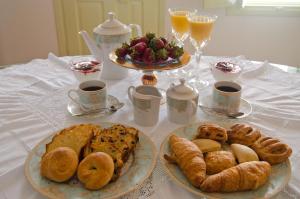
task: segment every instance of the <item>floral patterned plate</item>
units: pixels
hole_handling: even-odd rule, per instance
[[[288,182],[291,176],[291,170],[290,161],[288,160],[285,162],[277,165],[273,165],[272,168],[271,175],[267,183],[263,186],[256,190],[250,191],[239,192],[229,193],[205,193],[191,185],[181,171],[178,166],[169,163],[163,158],[164,154],[170,154],[170,150],[168,142],[170,135],[175,134],[175,135],[186,138],[191,140],[195,135],[197,131],[198,126],[204,123],[195,123],[177,129],[172,132],[166,137],[161,146],[159,156],[165,170],[172,180],[180,186],[193,193],[200,196],[207,198],[237,199],[267,198],[271,198],[283,189]],[[231,125],[227,123],[220,123],[218,124],[228,129]],[[269,133],[265,132],[267,134]]]
[[[84,188],[82,184],[74,177],[66,183],[58,183],[48,180],[40,175],[40,161],[41,157],[45,151],[45,145],[51,141],[53,135],[43,140],[38,144],[34,148],[28,156],[25,163],[25,175],[32,186],[40,193],[50,198],[69,199],[89,199],[96,198],[101,199],[116,198],[136,189],[141,184],[149,177],[155,167],[157,154],[155,146],[149,137],[140,131],[139,136],[139,142],[135,150],[135,154],[130,162],[122,176],[116,181],[107,185],[101,189],[96,191],[90,191]],[[113,123],[99,123],[102,127],[106,128],[115,124]]]

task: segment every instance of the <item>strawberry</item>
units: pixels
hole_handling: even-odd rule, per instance
[[[140,42],[138,43],[132,47],[133,51],[134,51],[139,54],[143,54],[144,50],[147,48],[147,44],[144,42]]]
[[[164,48],[165,44],[164,43],[161,39],[157,38],[153,38],[150,42],[149,45],[152,49],[156,51],[162,48]]]
[[[125,57],[129,52],[129,45],[127,43],[123,43],[122,46],[122,47],[116,49],[115,54],[116,54],[118,58],[125,58]]]
[[[141,37],[137,37],[132,39],[130,43],[130,47],[134,46],[139,43],[142,42],[146,43],[146,45],[149,41],[149,39],[145,36]]]
[[[143,59],[143,54],[138,53],[138,52],[134,50],[129,54],[132,60],[135,61],[142,61]]]
[[[146,37],[149,41],[154,38],[155,38],[155,33],[146,33]]]
[[[169,50],[168,51],[168,56],[174,59],[178,59],[179,57],[183,55],[184,52],[182,47],[175,46]]]
[[[124,59],[127,54],[127,50],[126,49],[121,47],[122,48],[118,48],[115,50],[115,54],[116,54],[118,58],[123,59]]]
[[[155,60],[155,55],[154,51],[150,48],[146,48],[143,54],[143,62],[147,64],[150,64],[154,62]]]
[[[158,61],[164,61],[168,59],[168,51],[166,49],[162,48],[163,49],[159,49],[155,54],[156,61],[160,62]]]
[[[164,43],[165,47],[168,43],[167,39],[163,38],[165,37],[160,37],[160,38]]]

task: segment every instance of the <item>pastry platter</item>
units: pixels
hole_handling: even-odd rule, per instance
[[[200,196],[207,198],[237,199],[264,198],[270,198],[274,196],[284,188],[287,184],[291,176],[291,167],[290,162],[288,159],[284,162],[271,167],[271,173],[269,178],[267,182],[261,187],[255,190],[238,192],[226,193],[211,193],[203,192],[199,189],[195,187],[191,184],[177,165],[167,162],[164,157],[164,154],[171,154],[171,151],[169,143],[169,139],[171,135],[176,135],[180,137],[185,138],[192,140],[197,132],[197,128],[205,122],[201,122],[187,125],[179,128],[173,131],[166,137],[161,146],[159,154],[160,161],[162,162],[164,169],[172,181],[174,182],[188,191]],[[227,129],[233,124],[219,122],[215,123]],[[228,145],[222,144],[222,150],[228,150]],[[267,130],[263,129],[265,134],[269,134]]]
[[[27,179],[33,187],[35,189],[43,195],[52,198],[57,198],[61,199],[74,198],[78,199],[83,198],[89,198],[110,199],[119,197],[134,190],[148,178],[152,172],[155,166],[157,156],[155,146],[149,137],[140,131],[139,132],[139,140],[134,151],[134,155],[131,155],[121,171],[121,176],[115,181],[108,184],[99,190],[91,191],[83,187],[83,184],[75,177],[73,177],[68,181],[64,183],[58,183],[47,179],[41,176],[40,171],[40,163],[42,155],[45,153],[45,145],[51,141],[54,135],[49,136],[36,145],[27,157],[25,164],[25,175]],[[105,122],[96,124],[104,128],[108,128],[114,125],[114,123]]]

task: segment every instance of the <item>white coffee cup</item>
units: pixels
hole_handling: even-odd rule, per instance
[[[238,84],[234,82],[228,81],[219,81],[214,84],[213,89],[213,108],[219,109],[224,111],[228,113],[232,113],[233,114],[239,112],[241,97],[241,93],[242,87]]]
[[[70,99],[80,106],[80,108],[84,111],[88,111],[97,109],[106,108],[107,98],[107,92],[106,85],[104,82],[97,80],[89,80],[91,81],[87,81],[80,83],[78,89],[73,89],[69,90],[68,95]],[[77,97],[76,98],[73,94],[77,95]]]
[[[130,86],[128,89],[128,95],[134,107],[134,120],[138,125],[145,126],[151,126],[155,125],[158,121],[159,117],[160,102],[162,98],[162,96],[158,89],[156,87],[143,85],[144,86],[133,87],[135,86]]]

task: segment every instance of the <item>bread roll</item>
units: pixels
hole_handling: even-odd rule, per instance
[[[234,157],[232,153],[228,151],[214,151],[212,152],[208,152],[205,157],[204,159],[206,164],[206,173],[210,175],[218,173],[224,170],[235,166],[236,164],[235,158]]]
[[[107,154],[103,152],[96,152],[90,154],[83,159],[80,163],[78,167],[77,174],[78,178],[84,185],[87,189],[95,190],[101,188],[107,184],[108,184],[112,177],[114,172],[114,165],[113,160],[110,155]]]
[[[221,144],[219,142],[209,139],[196,139],[192,141],[195,145],[196,144],[199,149],[204,153],[213,151],[217,151],[221,149]]]
[[[41,161],[41,175],[47,178],[56,182],[62,182],[66,181],[72,177],[76,171],[78,164],[78,158],[77,154],[73,149],[66,147],[59,147],[55,149],[44,155]]]
[[[244,145],[238,144],[231,144],[230,146],[232,150],[233,153],[237,159],[239,163],[247,162],[252,161],[259,161],[259,159],[255,151],[254,151],[250,148]]]

